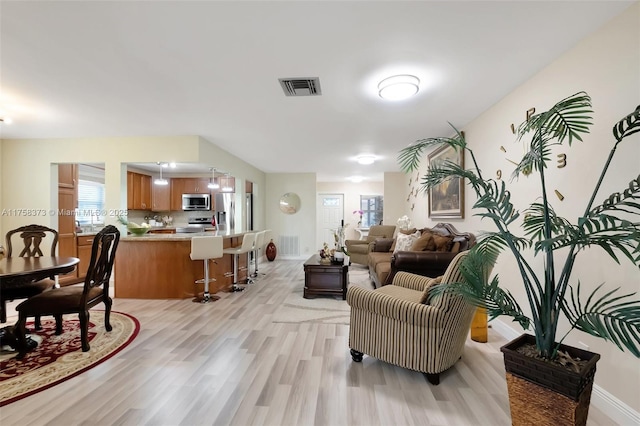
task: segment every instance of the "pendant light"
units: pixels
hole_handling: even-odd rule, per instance
[[[160,169],[160,176],[159,178],[154,180],[154,184],[156,185],[160,185],[165,186],[163,185],[168,185],[168,180],[163,178],[162,173],[162,169],[164,165],[163,163],[158,162],[157,164],[159,165]]]
[[[210,170],[212,171],[212,178],[210,178],[210,181],[208,185],[207,185],[209,189],[218,189],[220,186],[218,182],[218,180],[215,176],[215,168],[211,168]]]
[[[230,178],[229,173],[227,173],[225,178],[224,180],[224,184],[222,188],[222,191],[225,192],[233,192],[234,189],[230,186],[229,182]]]

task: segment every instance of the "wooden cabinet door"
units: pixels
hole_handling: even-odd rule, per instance
[[[200,194],[210,193],[210,189],[208,187],[209,179],[205,178],[184,178],[180,180],[184,181],[183,182],[183,193],[187,193]]]
[[[89,265],[92,247],[94,236],[78,236],[77,239],[77,256],[80,260],[77,268],[78,272],[78,279],[84,279]]]
[[[128,187],[132,186],[132,205],[128,208],[135,210],[150,210],[152,205],[151,200],[151,176],[133,172],[128,172]],[[131,177],[129,177],[129,173],[131,173]],[[129,202],[129,195],[128,200]]]
[[[58,191],[58,208],[59,212],[58,219],[58,256],[77,257],[75,231],[75,216],[73,213],[77,205],[76,189],[64,187],[60,187]],[[77,281],[77,271],[60,276],[58,281],[62,284],[72,283]]]
[[[141,201],[140,208],[144,210],[148,210],[152,208],[151,191],[151,176],[145,175],[140,175],[140,185],[139,187],[141,195],[140,198]]]
[[[58,164],[58,188],[68,188],[75,189],[77,184],[78,176],[78,168],[76,164]]]
[[[185,193],[184,188],[184,179],[180,178],[172,178],[170,181],[170,210],[175,211],[182,211],[182,194]]]
[[[152,211],[158,212],[161,211],[169,211],[171,208],[171,185],[157,185],[153,184],[152,187]]]
[[[127,208],[131,210],[135,209],[134,208],[134,173],[132,172],[127,172]]]

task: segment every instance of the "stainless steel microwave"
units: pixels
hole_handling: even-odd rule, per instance
[[[211,210],[210,198],[210,194],[182,194],[182,210],[186,211],[199,210]]]

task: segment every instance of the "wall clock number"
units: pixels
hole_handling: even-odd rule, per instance
[[[558,158],[557,163],[558,163],[557,168],[564,168],[566,165],[566,154],[562,153],[557,155]]]
[[[559,200],[562,201],[564,200],[564,198],[563,194],[561,194],[557,189],[555,190],[554,191]]]
[[[500,180],[502,177],[502,172],[499,168],[496,172],[496,176],[497,180]]]

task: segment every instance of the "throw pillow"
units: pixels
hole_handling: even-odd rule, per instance
[[[390,238],[379,238],[374,241],[374,246],[373,251],[378,252],[387,252],[391,251],[392,245],[394,244],[395,240]]]
[[[449,252],[451,251],[451,247],[453,243],[453,237],[449,236],[444,236],[436,234],[433,235],[433,236],[436,248],[436,251],[441,252]]]
[[[426,231],[422,233],[421,237],[416,240],[410,250],[413,251],[435,251],[436,248],[435,243],[433,236],[430,232]]]
[[[407,235],[403,233],[399,233],[396,239],[395,248],[393,252],[395,253],[399,251],[409,251],[414,243],[420,236],[419,230],[413,234]]]
[[[427,304],[428,304],[428,294],[431,287],[437,284],[440,284],[442,280],[443,276],[439,276],[438,278],[432,279],[422,292],[421,299],[420,303]]]

